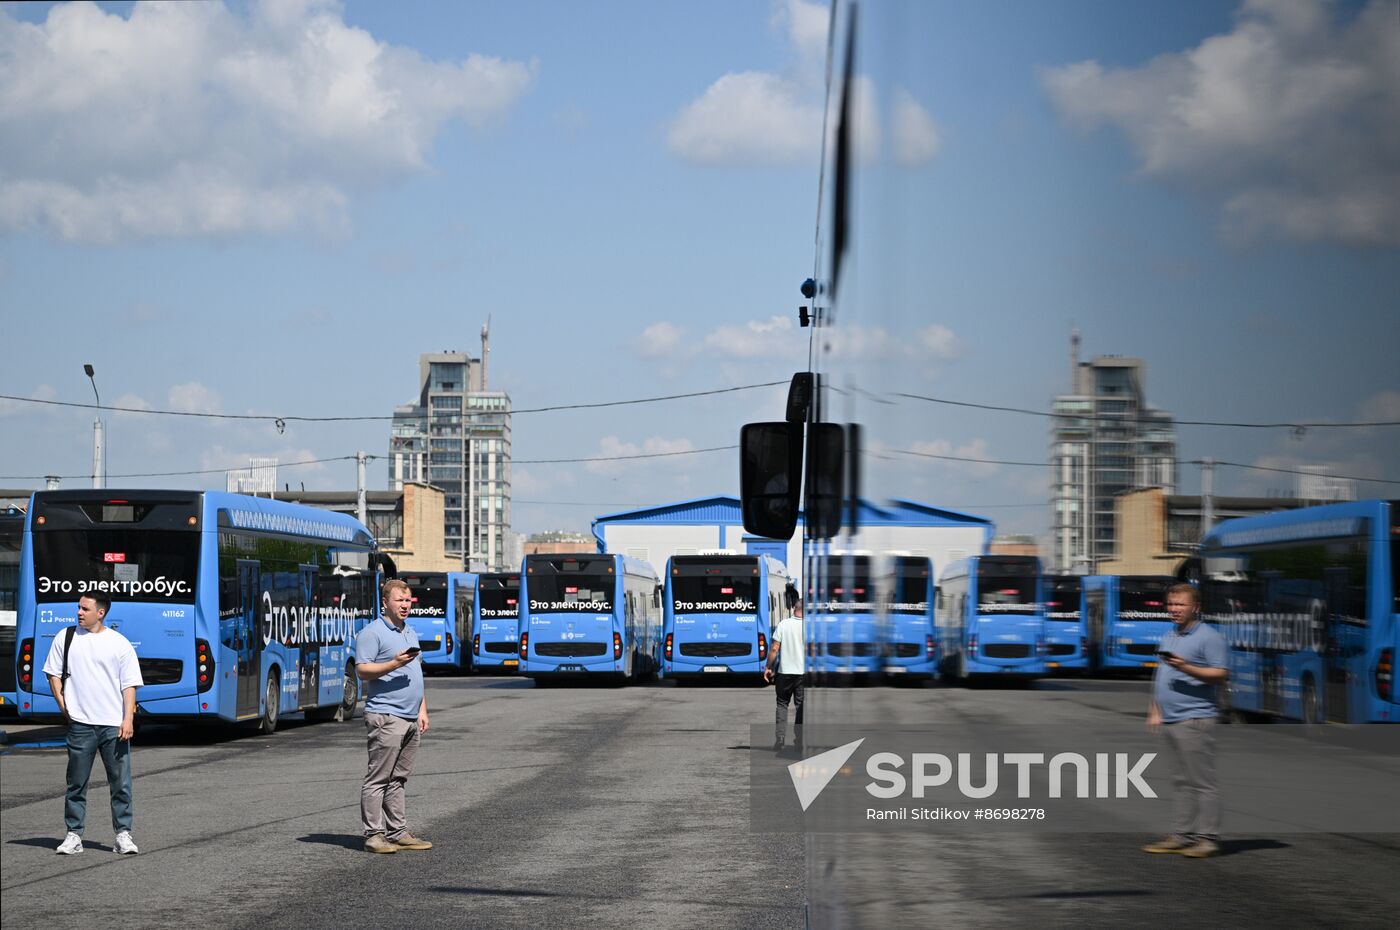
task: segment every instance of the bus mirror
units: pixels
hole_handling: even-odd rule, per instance
[[[383,573],[386,579],[397,577],[397,570],[395,562],[387,555],[383,553],[375,553],[374,557],[376,565]]]
[[[839,532],[841,524],[844,484],[845,441],[843,427],[829,423],[812,423],[808,429],[807,472],[806,477],[806,522],[808,535],[817,539],[830,539]]]
[[[791,539],[796,529],[801,490],[803,429],[801,423],[767,422],[745,424],[741,430],[740,454],[741,460],[741,509],[745,530],[757,536],[778,539]]]

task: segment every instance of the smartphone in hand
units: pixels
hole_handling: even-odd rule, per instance
[[[420,647],[414,646],[415,647],[410,647],[403,651],[411,657],[416,657],[421,651]]]

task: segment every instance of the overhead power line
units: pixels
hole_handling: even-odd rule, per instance
[[[1324,477],[1365,482],[1400,485],[1400,480],[1335,474],[1329,472],[1323,473],[1318,472],[1257,465],[1251,465],[1218,460],[1213,460],[1213,464],[1244,469],[1314,477]],[[1193,460],[1182,464],[1202,465],[1203,461]]]
[[[326,416],[255,414],[235,414],[126,407],[51,400],[0,394],[0,400],[49,406],[150,415],[266,422],[281,426],[291,422],[311,423],[392,421],[394,415]],[[509,411],[495,410],[464,411],[461,415],[467,417],[500,415],[504,413],[515,415],[569,410],[602,408],[653,403],[736,392],[785,384],[787,381],[774,381],[726,388],[605,402],[559,405],[518,409]]]
[[[530,460],[512,460],[511,465],[524,464],[543,464],[580,463],[644,459],[690,455],[738,449],[738,444],[724,446],[667,452],[591,457]]]
[[[1060,413],[1024,408],[960,401],[923,395],[896,392],[892,396],[944,405],[1002,412],[1008,412],[1059,420],[1087,420],[1116,423],[1151,422],[1153,418],[1137,416],[1132,417],[1087,413]],[[1171,418],[1174,425],[1222,427],[1254,429],[1293,429],[1394,427],[1400,425],[1400,421],[1368,421],[1346,422],[1307,421],[1285,422],[1238,422]]]

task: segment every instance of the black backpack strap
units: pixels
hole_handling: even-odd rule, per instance
[[[60,682],[65,683],[70,676],[69,669],[69,656],[72,642],[77,630],[77,626],[70,626],[66,628],[64,635],[64,649]]]

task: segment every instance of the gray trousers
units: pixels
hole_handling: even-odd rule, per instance
[[[389,840],[396,840],[406,831],[405,784],[412,771],[420,741],[420,733],[416,719],[408,719],[388,714],[366,713],[364,717],[368,734],[368,767],[361,798],[364,835],[385,834]]]
[[[1215,755],[1215,718],[1197,718],[1166,724],[1163,728],[1165,742],[1176,766],[1175,791],[1173,815],[1173,833],[1186,837],[1219,837],[1220,811]]]

